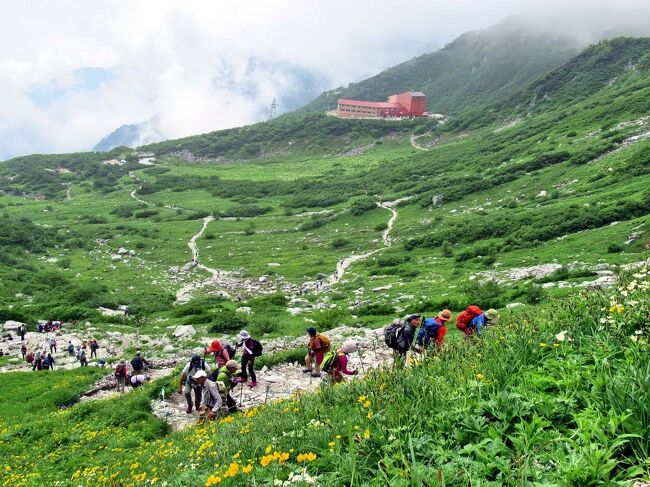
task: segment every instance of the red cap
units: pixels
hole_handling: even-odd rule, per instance
[[[222,350],[222,347],[219,341],[220,340],[214,339],[216,340],[213,340],[209,348],[207,350],[206,348],[206,353],[210,353],[215,352]]]

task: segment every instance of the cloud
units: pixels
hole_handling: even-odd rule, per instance
[[[169,139],[257,121],[266,118],[271,99],[278,98],[281,110],[292,109],[321,91],[367,77],[385,68],[419,54],[436,49],[463,32],[489,26],[507,15],[524,11],[529,18],[562,14],[572,30],[581,28],[580,16],[605,17],[589,13],[608,9],[607,20],[636,18],[646,2],[547,1],[537,8],[527,0],[342,0],[316,1],[281,0],[215,1],[94,0],[20,1],[0,0],[0,159],[33,152],[55,152],[85,150],[119,126],[156,119],[158,129]]]

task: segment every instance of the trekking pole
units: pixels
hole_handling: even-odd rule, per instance
[[[365,374],[366,374],[363,362],[363,356],[361,352],[361,351],[360,347],[358,350],[360,362],[361,368],[365,376]]]
[[[267,383],[266,389],[265,398],[264,404],[266,404],[268,399],[268,396],[270,387]]]
[[[375,359],[377,360],[377,345],[378,339],[376,334],[375,334],[373,342],[373,347]]]
[[[239,405],[240,407],[242,406],[243,390],[243,383],[240,383],[240,401]]]

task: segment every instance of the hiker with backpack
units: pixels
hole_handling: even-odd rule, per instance
[[[223,386],[219,386],[221,391],[222,387],[223,387],[226,405],[229,413],[233,413],[237,411],[237,404],[230,394],[233,387],[239,383],[238,379],[235,375],[239,367],[238,361],[233,360],[229,360],[226,364],[217,371],[214,381],[223,384]]]
[[[75,353],[75,348],[71,341],[70,340],[67,346],[67,351],[70,356],[74,355]]]
[[[443,342],[446,331],[446,323],[452,320],[452,314],[450,310],[445,309],[439,313],[436,318],[424,318],[422,321],[422,325],[417,337],[417,348],[419,352],[429,347],[431,340],[434,340],[439,350],[442,349]]]
[[[320,377],[321,365],[325,354],[330,351],[330,345],[331,343],[328,337],[317,332],[317,331],[313,326],[306,329],[309,336],[308,347],[308,353],[305,358],[305,368],[303,369],[303,373],[311,373],[311,377]]]
[[[407,317],[405,321],[400,319],[394,320],[389,326],[384,329],[384,336],[385,342],[393,351],[394,367],[401,367],[405,365],[407,352],[412,348],[412,344],[415,336],[415,330],[420,326],[421,316],[417,314],[413,314]]]
[[[21,347],[21,352],[23,360],[25,360],[27,352],[27,348],[24,343]]]
[[[263,348],[260,342],[251,338],[250,334],[245,330],[241,330],[239,334],[241,341],[236,347],[243,347],[241,366],[241,371],[240,382],[247,382],[249,374],[251,380],[247,384],[250,388],[254,388],[257,384],[254,366],[255,359],[262,354]]]
[[[50,353],[47,353],[47,355],[43,361],[43,366],[45,370],[49,369],[54,370],[55,359],[54,359]]]
[[[130,377],[130,383],[133,388],[135,388],[139,387],[144,384],[147,380],[151,380],[149,379],[151,378],[143,374],[135,374]]]
[[[476,334],[480,334],[483,328],[497,322],[500,316],[497,310],[491,308],[477,316],[472,320],[469,326]]]
[[[476,326],[472,324],[472,320],[483,313],[479,307],[474,305],[470,305],[463,311],[457,316],[456,325],[459,330],[463,332],[466,337],[470,337],[476,330]]]
[[[199,390],[202,394],[203,404],[200,408],[200,415],[202,417],[213,420],[217,417],[222,407],[223,401],[222,395],[219,386],[213,381],[208,378],[206,372],[203,370],[199,370],[194,377]]]
[[[218,340],[216,339],[211,342],[210,348],[205,349],[204,354],[208,355],[213,354],[215,359],[215,363],[218,368],[224,367],[226,363],[230,360],[234,358],[236,351],[231,345],[227,344],[223,344]]]
[[[87,367],[88,365],[87,357],[85,352],[86,351],[82,349],[79,355],[80,366],[83,367]]]
[[[145,365],[149,365],[149,363],[142,355],[142,351],[137,351],[134,358],[131,362],[132,369],[134,375],[140,374],[143,372]]]
[[[114,372],[116,379],[118,392],[125,393],[125,388],[128,372],[128,371],[125,359],[121,359],[116,367]]]
[[[41,352],[37,351],[34,357],[33,366],[32,370],[39,370],[39,372],[42,368],[42,362],[43,358]]]
[[[198,383],[196,382],[194,377],[199,371],[203,372],[206,376],[212,372],[211,368],[198,354],[194,354],[191,359],[182,371],[178,389],[178,393],[183,393],[185,397],[188,406],[186,410],[186,414],[191,414],[193,406],[195,406],[197,411],[198,411],[201,404],[202,390]],[[192,391],[194,391],[195,401],[195,405],[192,401]]]
[[[90,342],[91,355],[89,356],[92,358],[97,358],[97,351],[99,347],[98,343],[97,343],[96,339],[92,338]]]
[[[335,352],[329,352],[325,354],[322,364],[322,370],[327,373],[331,383],[341,383],[344,379],[342,374],[354,376],[358,374],[358,370],[351,370],[348,368],[349,358],[349,354],[356,352],[358,349],[358,343],[351,341],[346,341],[340,349]]]

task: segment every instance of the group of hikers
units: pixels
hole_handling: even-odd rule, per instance
[[[140,386],[151,378],[145,374],[145,367],[149,366],[150,364],[144,357],[141,351],[137,351],[134,357],[130,362],[131,370],[129,370],[125,359],[121,359],[115,368],[114,373],[116,380],[118,392],[125,392],[125,386],[128,384],[135,388]]]
[[[215,339],[204,351],[204,357],[194,354],[182,370],[177,393],[183,394],[187,403],[186,413],[191,414],[195,408],[203,418],[213,419],[220,415],[237,411],[237,403],[230,394],[235,386],[246,383],[251,388],[256,388],[255,359],[261,355],[263,348],[260,342],[252,338],[246,330],[239,332],[239,343],[233,346]],[[405,365],[407,352],[425,353],[428,349],[441,350],[447,330],[446,325],[453,320],[452,311],[445,309],[432,318],[413,313],[404,319],[397,319],[384,329],[385,344],[393,350],[394,366],[401,367]],[[304,372],[320,378],[324,372],[328,381],[333,384],[342,382],[345,375],[355,376],[359,372],[349,368],[349,355],[358,351],[358,344],[351,340],[345,341],[340,348],[332,350],[331,341],[326,335],[320,333],[313,326],[306,329],[308,336]],[[485,327],[495,323],[499,318],[499,313],[493,308],[484,312],[473,304],[457,315],[456,326],[468,339],[481,333]],[[242,349],[241,362],[235,361],[238,348]],[[214,366],[210,365],[205,359],[213,354]]]
[[[45,339],[43,350],[34,352],[28,350],[27,346],[23,343],[21,347],[21,353],[23,358],[28,364],[32,365],[32,370],[53,370],[55,362],[54,356],[57,352],[57,341],[54,335],[48,334]],[[90,358],[97,358],[97,350],[100,348],[96,339],[92,338],[91,340],[83,340],[81,344],[76,346],[69,340],[66,349],[69,356],[75,356],[81,367],[88,366],[88,362],[87,349],[90,349]]]

